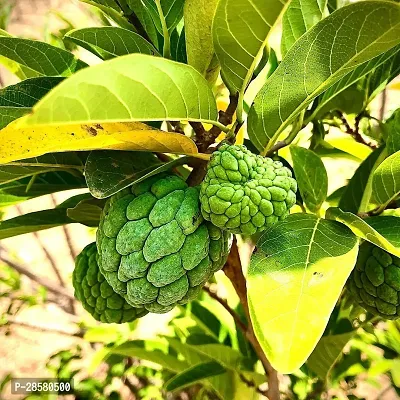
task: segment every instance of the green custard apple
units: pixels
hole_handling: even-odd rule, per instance
[[[218,151],[214,152],[208,165],[205,178],[201,185],[200,197],[202,214],[204,218],[220,228],[236,234],[251,235],[264,230],[287,217],[290,209],[296,202],[297,183],[290,170],[279,161],[253,154],[244,145],[231,145],[223,144]]]
[[[85,310],[89,312],[96,320],[107,323],[119,323],[130,322],[149,313],[143,308],[136,308],[127,303],[120,295],[115,292],[105,279],[104,275],[100,272],[97,259],[98,259],[98,254],[95,242],[85,247],[75,260],[75,268],[72,276],[72,280],[75,291],[75,296],[82,304]]]
[[[188,187],[185,181],[175,175],[163,174],[151,177],[142,182],[120,192],[110,198],[105,205],[97,234],[97,245],[99,250],[101,270],[114,290],[122,296],[134,307],[143,307],[150,312],[159,313],[169,312],[176,304],[184,304],[196,297],[204,284],[215,272],[223,267],[230,249],[230,234],[203,220],[200,210],[198,187]]]
[[[399,258],[368,242],[364,242],[360,247],[359,253],[356,265],[349,279],[348,286],[353,296],[360,305],[372,314],[380,316],[386,319],[396,319],[400,317],[400,258]]]

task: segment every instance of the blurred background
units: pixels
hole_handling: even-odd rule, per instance
[[[171,332],[171,319],[175,316],[175,312],[160,316],[148,315],[134,324],[101,326],[74,301],[71,277],[74,265],[73,259],[87,244],[95,240],[95,230],[76,224],[36,232],[0,241],[0,398],[5,399],[23,398],[8,393],[7,386],[10,377],[34,377],[75,376],[76,381],[80,381],[88,396],[83,398],[112,398],[111,393],[118,392],[121,399],[132,399],[191,398],[190,390],[168,396],[162,391],[163,376],[158,373],[159,368],[153,364],[123,359],[118,359],[108,363],[102,360],[104,346],[110,342],[130,338],[154,338],[159,334]],[[394,338],[392,345],[394,364],[383,358],[382,341],[374,332],[362,332],[346,346],[344,361],[338,364],[335,383],[329,393],[330,398],[346,399],[356,398],[392,400],[398,398],[395,387],[400,387],[399,324],[391,323],[390,328]],[[19,37],[42,40],[57,46],[65,47],[62,37],[70,29],[102,25],[102,15],[94,8],[75,0],[0,0],[0,27]],[[18,215],[53,207],[80,191],[69,191],[50,196],[45,196],[5,208],[0,204],[1,219],[8,219]],[[343,186],[352,175],[359,164],[358,160],[350,159],[335,161],[324,157],[329,177],[330,193]],[[388,116],[400,105],[400,80],[390,85],[386,91],[374,101],[371,113],[377,117]],[[294,399],[311,398],[307,380],[299,374],[295,383],[283,378],[284,384],[294,386],[298,381]],[[231,296],[231,302],[238,302],[222,272],[217,274],[218,289],[222,294]],[[17,82],[16,78],[0,67],[0,88]],[[98,62],[96,58],[80,48],[79,57],[91,64]],[[131,374],[129,380],[119,378],[128,370]],[[218,105],[222,108],[226,105],[226,99],[221,98]],[[74,46],[67,50],[79,51]],[[388,326],[378,328],[387,331]]]

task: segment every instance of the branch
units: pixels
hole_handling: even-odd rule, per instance
[[[270,400],[280,400],[279,382],[276,370],[270,364],[255,334],[251,320],[250,315],[247,298],[247,293],[246,280],[243,274],[236,240],[235,238],[226,264],[223,269],[225,273],[232,283],[238,295],[245,312],[248,321],[248,325],[246,333],[246,337],[252,345],[261,362],[268,377],[268,388],[267,395]]]
[[[239,377],[246,385],[255,389],[257,393],[258,393],[268,398],[268,391],[260,389],[255,383],[255,382],[251,380],[246,378],[243,373],[239,373]]]
[[[20,326],[25,327],[31,329],[38,330],[43,332],[54,333],[68,336],[72,337],[83,338],[85,331],[81,330],[75,332],[71,332],[51,327],[43,325],[36,325],[21,321],[19,321],[11,316],[7,316],[7,323],[5,324],[11,324]]]
[[[336,112],[340,119],[346,130],[346,133],[350,134],[355,140],[357,142],[365,145],[371,148],[372,149],[376,149],[377,147],[374,143],[368,142],[363,138],[359,131],[359,125],[361,120],[364,115],[362,113],[357,116],[355,122],[355,129],[352,129],[345,117],[343,113],[339,111]]]
[[[62,287],[45,278],[36,275],[30,271],[20,264],[15,262],[4,255],[0,253],[0,260],[17,271],[19,273],[26,276],[35,282],[44,287],[49,291],[57,295],[63,296],[72,301],[76,301],[74,297],[69,291]]]
[[[196,143],[200,152],[205,152],[209,146],[213,144],[221,132],[221,128],[217,126],[213,126],[209,131],[203,130],[202,132],[198,126],[198,133],[194,127],[196,135]],[[232,123],[233,117],[238,105],[238,95],[230,95],[230,103],[225,111],[219,111],[219,117],[218,122],[226,127]],[[191,122],[192,128],[193,126]]]
[[[240,318],[240,316],[228,305],[227,301],[218,296],[217,292],[212,291],[210,287],[209,286],[205,286],[204,285],[203,290],[208,293],[208,295],[217,301],[228,311],[235,321],[235,322],[242,331],[245,336],[247,333],[247,328]]]

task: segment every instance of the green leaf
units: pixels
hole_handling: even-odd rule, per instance
[[[272,0],[220,0],[217,7],[215,14],[212,28],[215,51],[220,62],[223,78],[232,93],[243,91],[249,82],[265,47],[267,45],[271,29],[275,24],[284,8],[286,1]]]
[[[309,214],[292,214],[284,221],[267,230],[260,238],[257,244],[257,250],[253,253],[248,273],[248,296],[251,319],[259,342],[271,364],[281,373],[290,373],[302,365],[314,349],[323,333],[331,313],[346,281],[354,266],[358,251],[358,240],[347,227],[335,222],[321,219]]]
[[[42,42],[12,37],[4,37],[0,36],[0,54],[4,57],[28,69],[36,76],[68,76],[74,73],[74,72],[87,66],[85,63],[79,60],[71,53],[60,48]]]
[[[61,82],[63,78],[55,77],[42,77],[36,78],[28,79],[0,90],[0,129],[2,129],[12,121],[30,112],[31,108],[38,101],[54,87]]]
[[[393,50],[391,56],[383,63],[372,72],[368,78],[368,95],[367,105],[394,79],[400,74],[400,46],[396,46]]]
[[[85,169],[85,175],[88,187],[93,196],[97,198],[106,198],[131,185],[142,181],[161,172],[167,171],[175,166],[183,164],[188,161],[189,157],[184,157],[176,159],[164,164],[160,164],[155,156],[147,152],[132,152],[110,151],[97,151],[91,153],[88,158]]]
[[[355,334],[357,331],[352,331],[346,333],[334,335],[323,336],[310,356],[307,362],[308,367],[314,372],[323,380],[326,380],[335,364],[342,352],[344,347]]]
[[[60,84],[39,102],[33,109],[33,113],[25,121],[27,125],[44,124],[56,124],[125,121],[186,120],[206,121],[214,123],[217,118],[217,109],[213,93],[206,80],[195,70],[189,66],[158,57],[140,54],[133,54],[116,58],[82,70]],[[104,112],[104,107],[99,107],[99,104],[107,104],[107,113]]]
[[[125,356],[138,358],[159,364],[164,368],[170,371],[178,373],[188,368],[191,365],[186,361],[179,360],[174,356],[167,353],[168,349],[165,343],[147,340],[132,340],[124,343],[112,349],[112,353],[116,354],[120,354]]]
[[[363,1],[340,8],[328,17],[319,22],[299,39],[292,47],[282,62],[257,95],[249,113],[248,124],[249,137],[260,151],[272,146],[282,131],[310,104],[313,99],[360,65],[389,50],[400,42],[400,5],[391,2],[373,1]],[[353,38],[358,38],[357,42],[353,44]]]
[[[101,6],[111,8],[117,11],[122,11],[117,2],[115,1],[117,0],[91,0],[92,2],[97,4]]]
[[[87,187],[83,176],[79,177],[66,172],[61,171],[34,175],[33,181],[31,177],[22,178],[5,184],[0,185],[0,207],[12,205],[33,198],[56,192],[82,188]]]
[[[341,197],[339,204],[339,208],[345,211],[351,212],[355,214],[358,213],[364,193],[367,187],[368,182],[372,171],[376,162],[382,151],[382,148],[380,148],[371,153],[361,164],[356,171],[346,187],[346,188]]]
[[[214,48],[211,28],[213,19],[218,2],[218,0],[186,0],[184,8],[185,31],[186,39],[187,57],[189,65],[191,65],[203,75],[205,75],[212,61],[214,54]]]
[[[93,27],[91,28],[77,29],[69,32],[65,35],[65,39],[71,40],[73,42],[98,56],[102,59],[105,60],[124,55],[134,53],[139,53],[153,55],[158,55],[157,50],[146,40],[136,33],[119,27]]]
[[[67,209],[67,216],[71,219],[84,225],[91,227],[97,227],[99,224],[102,211],[104,204],[103,202],[96,199],[84,199],[78,203],[75,207]]]
[[[82,168],[82,162],[75,152],[68,152],[64,153],[52,153],[34,158],[21,160],[8,164],[0,165],[0,185],[26,177],[44,173],[46,172],[60,170],[65,170],[77,168]]]
[[[173,30],[170,36],[171,46],[171,56],[173,60],[182,63],[187,64],[186,41],[185,30],[184,27],[179,35],[177,28]]]
[[[328,187],[328,176],[324,165],[320,157],[312,151],[303,147],[291,146],[290,150],[293,162],[293,167],[303,201],[309,210],[316,213],[319,210],[326,199]]]
[[[0,240],[22,234],[34,232],[75,222],[67,217],[66,209],[60,208],[56,208],[52,209],[35,212],[30,213],[0,222]]]
[[[218,363],[214,361],[210,361],[196,365],[187,369],[179,374],[176,375],[168,381],[166,383],[164,388],[168,391],[173,391],[187,387],[208,378],[225,373],[226,369]]]
[[[329,208],[326,213],[326,218],[338,221],[349,227],[355,235],[370,242],[395,255],[400,258],[400,238],[398,234],[400,227],[400,218],[395,216],[387,216],[371,217],[363,219],[349,212],[345,212],[337,208]]]
[[[383,129],[387,136],[386,139],[386,149],[389,155],[395,153],[400,150],[400,108],[397,109],[385,123]]]
[[[359,66],[350,73],[346,75],[318,97],[317,100],[318,104],[311,116],[307,120],[306,122],[318,117],[333,101],[334,103],[337,96],[345,96],[345,91],[361,79],[372,71],[380,68],[380,66],[384,66],[388,61],[393,59],[394,54],[399,51],[398,50],[398,46],[389,50],[371,60],[364,63]]]
[[[400,192],[400,151],[397,151],[382,162],[373,173],[372,182],[373,195],[379,204],[386,205],[392,201]]]
[[[284,56],[295,42],[305,33],[324,17],[325,8],[327,4],[327,0],[292,0],[284,13],[282,21],[282,32],[281,47],[282,55]]]

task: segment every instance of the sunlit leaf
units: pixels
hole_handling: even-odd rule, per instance
[[[252,322],[258,339],[271,364],[281,373],[289,373],[300,367],[307,359],[317,344],[324,331],[332,311],[346,281],[354,266],[358,251],[358,240],[348,228],[336,222],[321,219],[309,214],[292,214],[284,221],[265,231],[257,243],[257,250],[253,253],[247,277],[249,306]]]
[[[381,163],[374,172],[372,180],[373,195],[379,204],[386,205],[400,193],[400,151],[397,151]]]
[[[215,13],[212,29],[213,33],[214,48],[220,62],[222,71],[223,78],[232,92],[238,92],[247,86],[267,43],[271,29],[275,24],[284,8],[286,1],[272,0],[220,0]]]
[[[116,123],[94,124],[87,125],[81,124],[40,125],[36,126],[26,125],[23,119],[15,121],[0,131],[0,136],[2,144],[0,148],[0,163],[9,163],[13,161],[29,157],[34,157],[52,152],[100,149],[108,149],[165,152],[183,154],[191,154],[197,156],[197,148],[192,140],[184,135],[159,131],[139,122],[127,123]]]
[[[131,121],[190,120],[209,122],[217,120],[217,109],[213,93],[206,80],[192,67],[165,59],[142,54],[132,54],[113,59],[83,70],[61,83],[38,103],[33,109],[33,113],[26,120],[26,124],[32,125],[41,124],[93,123]]]
[[[327,4],[327,0],[292,0],[284,13],[282,20],[282,28],[281,51],[284,56],[290,48],[299,38],[319,21],[323,18],[325,9]]]
[[[396,46],[400,41],[400,5],[391,2],[371,1],[364,1],[351,4],[339,9],[326,18],[319,22],[299,39],[291,48],[275,72],[267,81],[257,96],[249,113],[248,123],[249,137],[260,151],[271,146],[277,139],[280,134],[310,103],[313,99],[359,66]],[[359,39],[354,43],[355,36]]]

